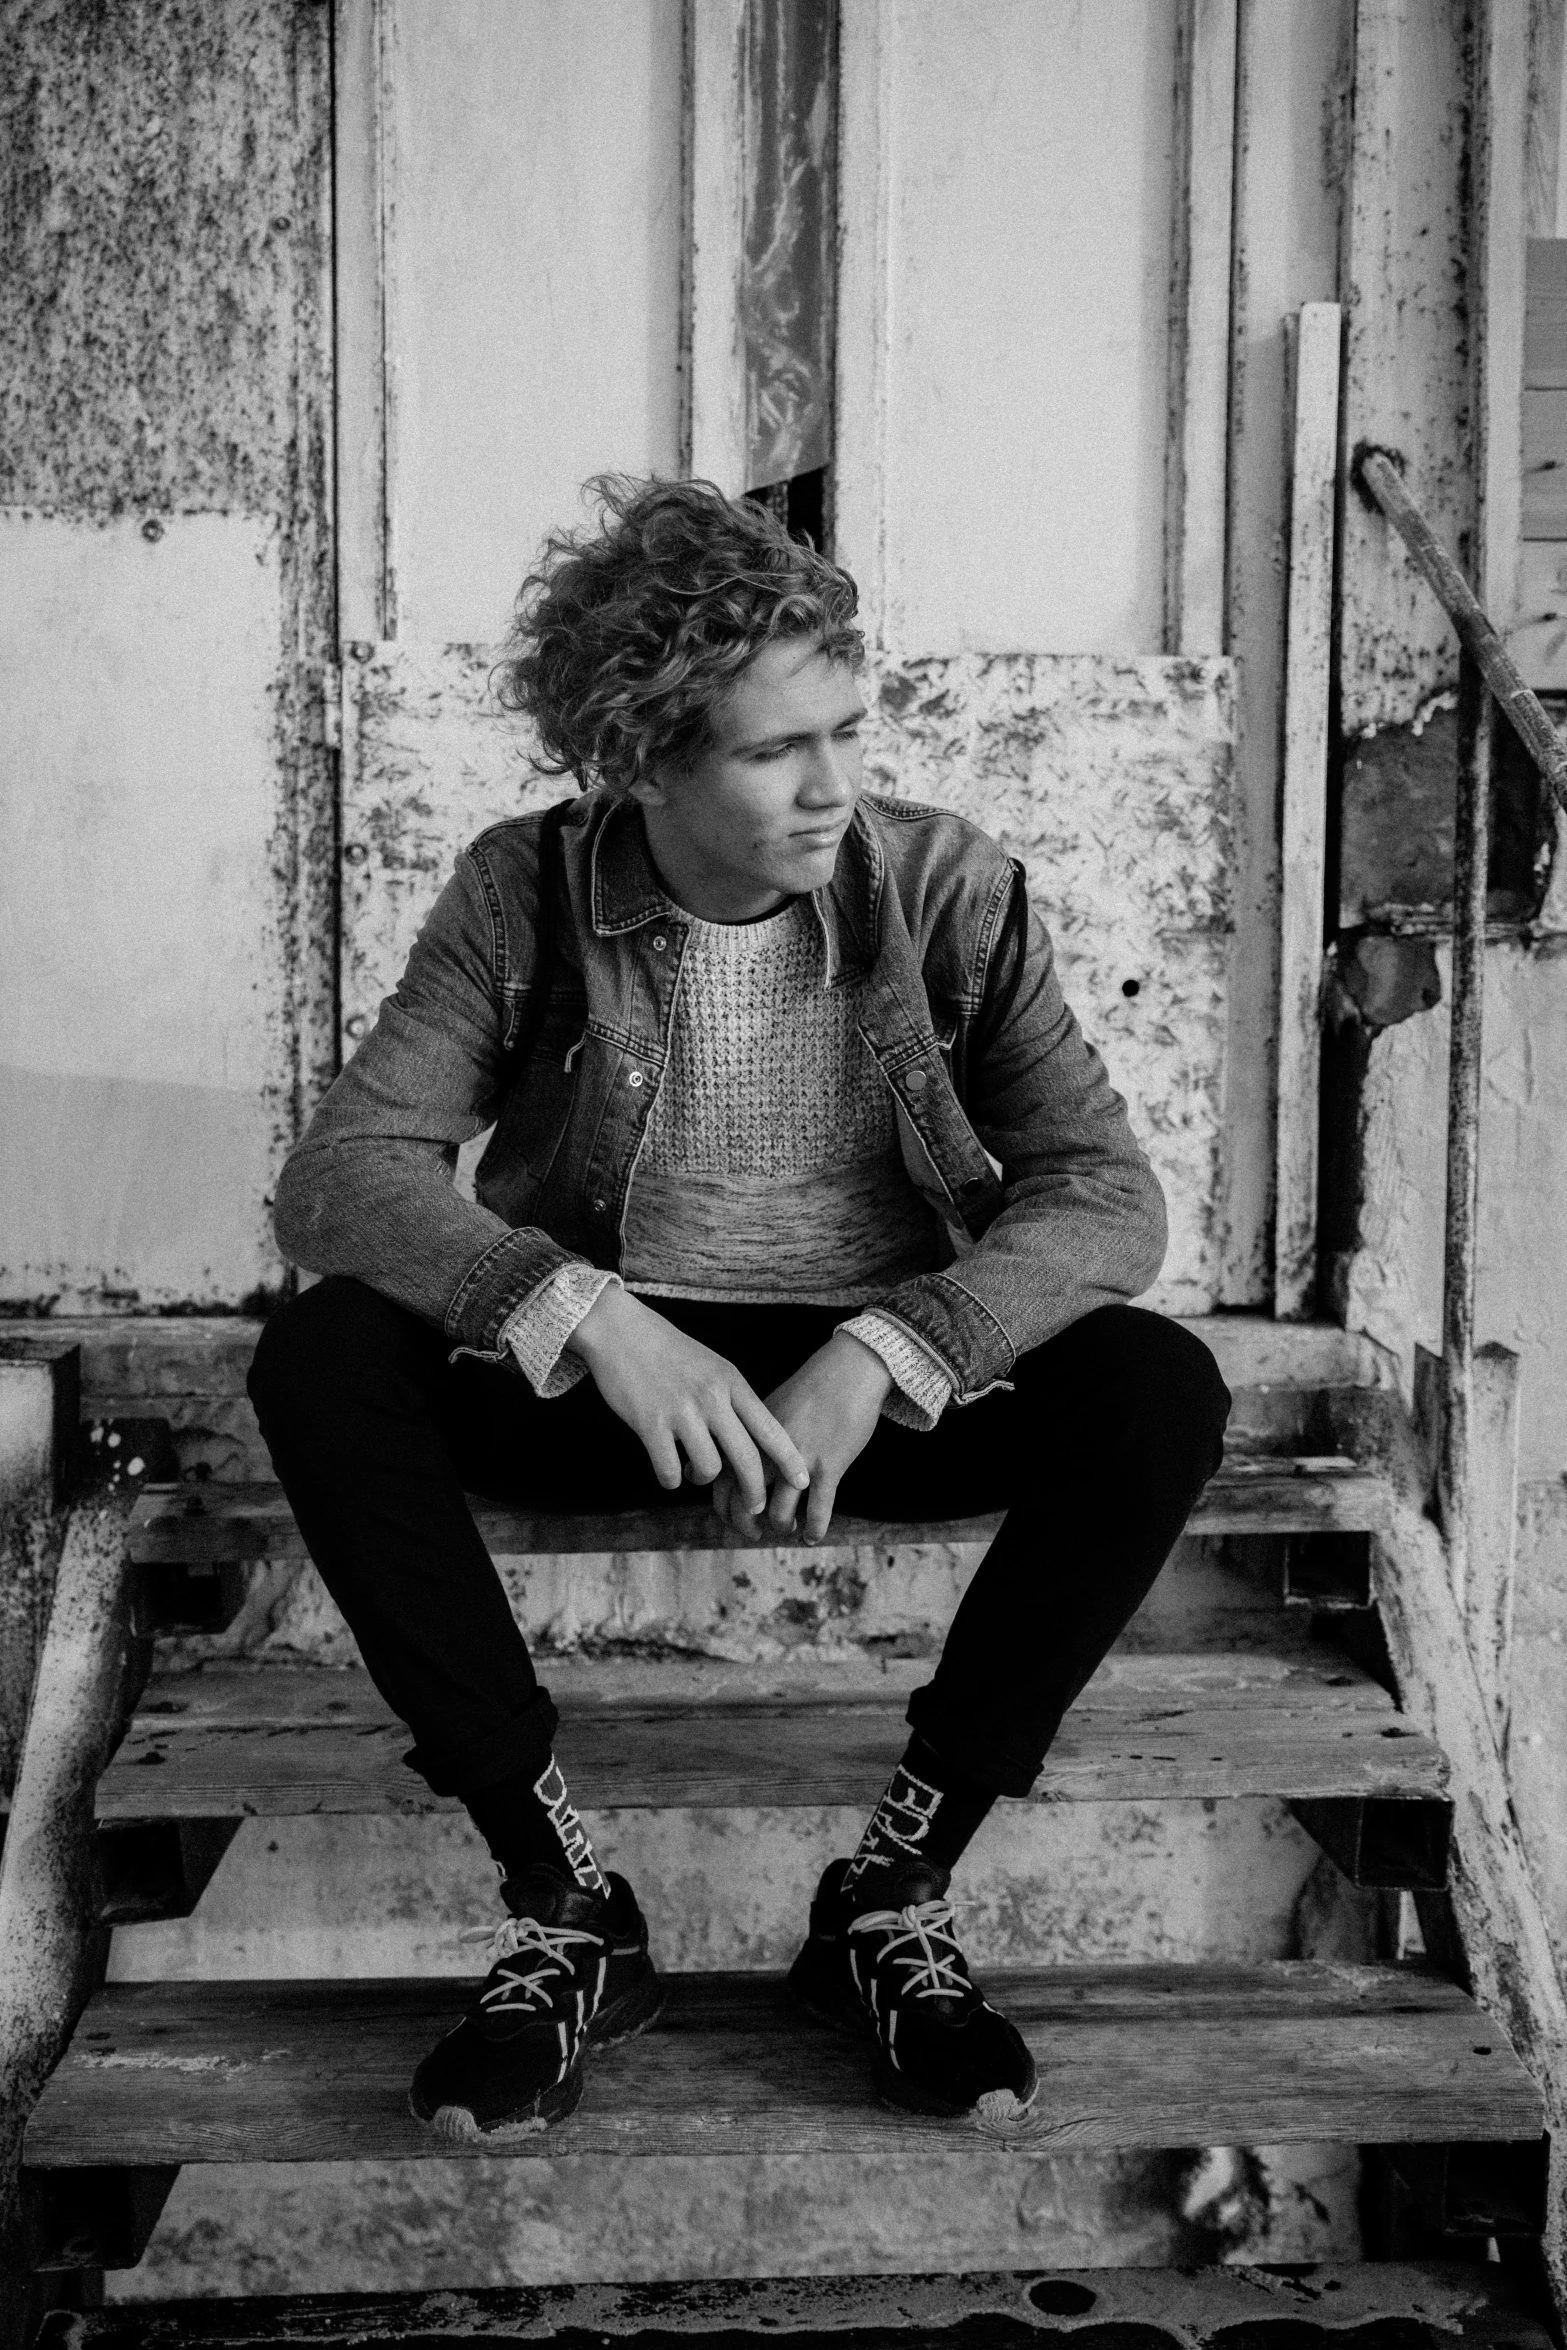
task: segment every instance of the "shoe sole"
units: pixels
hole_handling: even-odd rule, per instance
[[[874,2024],[857,2000],[826,1997],[812,1989],[797,1963],[786,1984],[797,2004],[816,2021],[845,2036],[870,2041],[875,2048],[874,2079],[879,2101],[888,2107],[934,2118],[975,2120],[982,2128],[993,2129],[1022,2121],[1031,2112],[1039,2087],[1037,2069],[1031,2065],[1031,2081],[1025,2097],[1005,2088],[985,2092],[971,2105],[959,2105],[917,2088],[893,2065]]]
[[[543,2092],[527,2111],[483,2126],[468,2107],[449,2104],[425,2111],[411,2089],[408,2100],[410,2113],[436,2136],[450,2143],[500,2145],[540,2135],[569,2116],[581,2100],[584,2082],[581,2056],[564,2078]]]
[[[468,2107],[448,2104],[426,2111],[411,2089],[408,2101],[410,2113],[439,2137],[451,2143],[500,2145],[537,2136],[568,2118],[580,2102],[584,2086],[583,2056],[562,2081],[551,2086],[523,2113],[482,2125]],[[652,2025],[664,2004],[664,1985],[655,1972],[630,1985],[609,2008],[600,2010],[588,2027],[584,2046],[609,2047],[638,2036]]]

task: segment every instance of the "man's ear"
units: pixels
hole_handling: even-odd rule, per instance
[[[639,772],[627,787],[626,796],[646,808],[665,808],[669,802],[669,791],[666,777],[662,769],[655,772]]]

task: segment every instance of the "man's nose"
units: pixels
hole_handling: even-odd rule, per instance
[[[799,793],[800,801],[813,809],[827,809],[852,805],[858,792],[858,745],[830,737],[810,744]]]

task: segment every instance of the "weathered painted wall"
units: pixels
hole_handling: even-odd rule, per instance
[[[1148,658],[965,658],[877,663],[870,680],[869,787],[951,806],[992,832],[1026,863],[1032,892],[1054,931],[1067,993],[1122,1091],[1169,1196],[1173,1239],[1156,1298],[1171,1311],[1202,1312],[1217,1299],[1226,981],[1232,890],[1229,808],[1233,683],[1227,662]],[[485,658],[470,648],[417,651],[382,645],[348,668],[344,819],[346,894],[343,1008],[349,1041],[362,1035],[399,971],[423,914],[464,841],[500,815],[560,798],[563,784],[529,774],[524,736],[487,701]]]
[[[942,0],[891,0],[885,11],[888,205],[884,637],[900,654],[947,655],[963,651],[1146,654],[1161,646],[1168,282],[1172,244],[1171,144],[1175,77],[1173,0]]]
[[[387,312],[387,509],[396,636],[423,643],[496,637],[545,530],[580,521],[579,484],[601,469],[674,472],[679,462],[681,287],[681,0],[384,0],[381,64],[382,226]],[[360,635],[360,622],[345,614],[345,634]]]
[[[1519,1508],[1509,1769],[1521,1819],[1562,1960],[1567,1965],[1567,1446],[1567,1252],[1562,1243],[1567,1177],[1567,937],[1557,933],[1533,948],[1520,942],[1495,943],[1487,954],[1485,1081],[1481,1145],[1478,1337],[1514,1348],[1522,1358]],[[1360,1245],[1343,1272],[1347,1320],[1392,1349],[1409,1377],[1414,1343],[1439,1348],[1444,1182],[1441,1146],[1446,1108],[1449,955],[1440,950],[1443,1007],[1383,1031],[1374,1042],[1363,1102],[1364,1196]]]
[[[234,1300],[276,1278],[264,1204],[275,1128],[281,959],[268,852],[278,793],[272,693],[282,621],[277,524],[264,518],[215,514],[71,521],[12,513],[0,519],[0,696],[8,710],[12,786],[0,801],[0,870],[7,874],[7,917],[0,929],[0,1190],[6,1294],[72,1305],[98,1295],[140,1302]]]
[[[326,650],[328,481],[323,423],[328,11],[283,0],[241,0],[216,12],[194,0],[134,0],[114,9],[60,0],[10,15],[5,145],[7,265],[0,288],[0,484],[8,754],[0,944],[0,1300],[24,1304],[234,1304],[278,1277],[264,1207],[277,1159],[330,1049],[328,799],[312,666]]]

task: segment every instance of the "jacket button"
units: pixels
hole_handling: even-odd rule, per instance
[[[644,1082],[644,1074],[639,1070],[633,1070],[628,1077],[628,1084],[633,1088],[640,1088]]]
[[[661,934],[655,936],[651,942],[653,951],[661,953],[667,950],[667,938]]]
[[[606,1200],[602,1198],[596,1198],[593,1202],[594,1211],[601,1214],[606,1212],[607,1206]]]
[[[915,1095],[922,1093],[926,1088],[928,1081],[927,1073],[924,1069],[916,1067],[909,1072],[906,1079],[906,1089],[908,1093]]]

